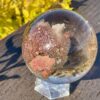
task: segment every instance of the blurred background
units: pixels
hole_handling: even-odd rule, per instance
[[[10,34],[14,31],[16,30],[26,23],[30,20],[34,20],[36,17],[50,9],[62,8],[70,10],[74,9],[71,6],[72,0],[0,0],[0,40],[1,40]]]

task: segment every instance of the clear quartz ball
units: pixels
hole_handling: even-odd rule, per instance
[[[59,10],[52,10],[47,12],[36,19],[36,20],[29,23],[28,23],[23,36],[22,49],[22,54],[25,61],[27,65],[31,72],[35,74],[37,77],[41,78],[50,82],[57,83],[68,83],[73,82],[81,78],[89,71],[93,64],[95,60],[97,52],[97,41],[95,33],[93,29],[89,24],[87,20],[86,20],[80,15],[72,11],[70,11],[58,9]]]

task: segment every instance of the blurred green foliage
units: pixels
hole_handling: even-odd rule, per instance
[[[64,8],[69,10],[73,10],[72,9],[70,5],[71,5],[71,0],[0,0],[0,39],[2,39],[6,37],[6,36],[10,34],[15,30],[22,26],[22,25],[26,23],[30,20],[32,20],[38,16],[42,13],[50,9],[60,8]]]

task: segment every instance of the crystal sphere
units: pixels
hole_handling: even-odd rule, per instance
[[[61,9],[57,9],[55,10],[51,10],[45,13],[40,16],[34,21],[29,22],[26,27],[25,31],[23,35],[22,50],[22,54],[27,66],[33,74],[34,74],[39,78],[44,80],[48,82],[57,83],[55,84],[64,83],[70,83],[75,81],[81,78],[89,71],[93,64],[95,60],[97,52],[97,41],[95,33],[93,29],[90,25],[86,19],[85,19],[80,15],[75,12]]]

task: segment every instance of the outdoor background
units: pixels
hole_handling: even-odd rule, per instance
[[[30,20],[33,20],[42,13],[46,11],[51,9],[62,8],[70,10],[72,10],[71,4],[71,0],[0,0],[0,40],[4,38],[10,34],[14,31],[18,29],[20,27],[26,23]]]

